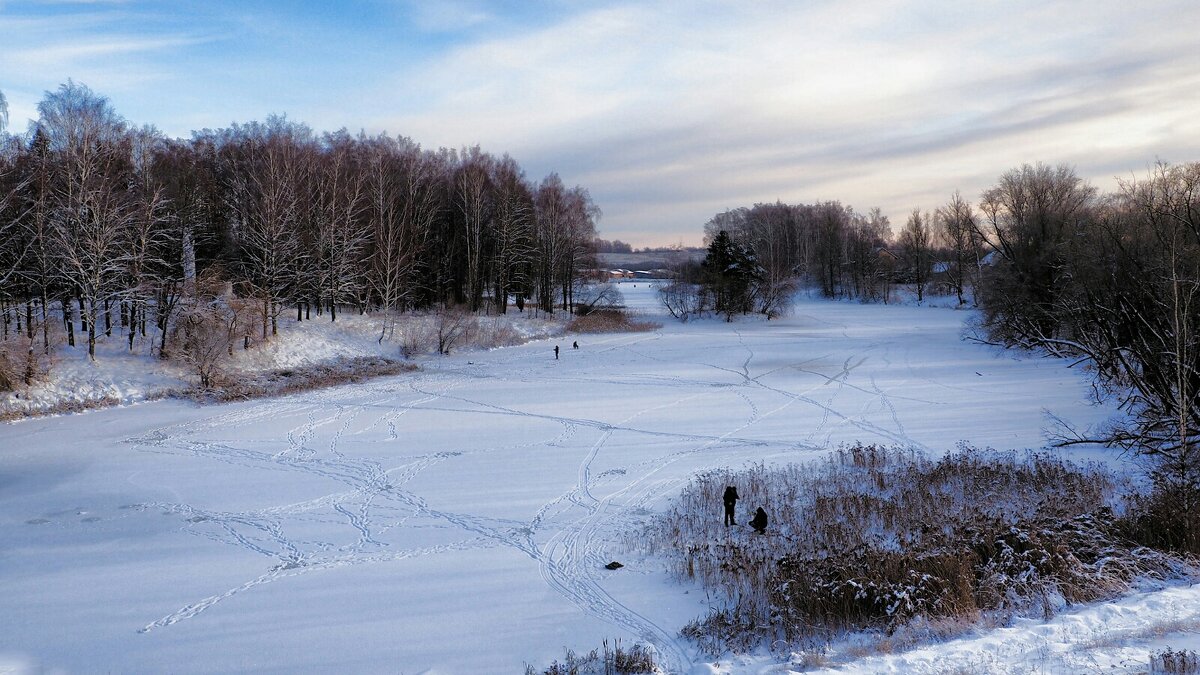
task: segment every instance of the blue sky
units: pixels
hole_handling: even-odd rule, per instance
[[[428,147],[480,144],[490,153],[511,153],[535,179],[556,170],[566,183],[587,186],[601,209],[600,235],[642,245],[699,244],[703,223],[717,211],[761,201],[805,202],[838,199],[862,211],[881,206],[897,229],[914,206],[933,210],[956,190],[972,201],[1004,171],[1025,162],[1067,163],[1103,190],[1116,188],[1116,179],[1142,175],[1154,160],[1200,161],[1200,4],[1193,0],[1056,2],[817,1],[580,2],[576,0],[307,2],[82,0],[26,3],[0,0],[0,89],[10,101],[10,128],[22,129],[44,92],[71,78],[110,98],[118,112],[135,124],[152,123],[173,137],[282,112],[319,130],[350,129],[406,135]]]

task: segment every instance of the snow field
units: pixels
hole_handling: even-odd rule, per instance
[[[422,359],[420,372],[282,398],[206,407],[169,401],[0,426],[0,623],[0,669],[135,672],[515,672],[562,657],[563,646],[584,652],[612,637],[652,643],[669,672],[759,672],[781,668],[764,655],[707,665],[676,632],[708,608],[703,590],[674,583],[654,560],[624,560],[619,542],[700,470],[755,462],[804,461],[842,442],[902,444],[940,453],[961,440],[997,448],[1041,446],[1048,412],[1086,428],[1115,414],[1111,406],[1093,405],[1085,376],[1058,361],[1020,357],[959,339],[965,311],[804,301],[783,320],[664,322],[662,330],[648,333],[597,335],[545,339],[516,347]],[[621,285],[629,305],[646,314],[656,312],[652,285]],[[863,665],[894,673],[944,663],[917,650],[902,664]],[[972,657],[1008,658],[990,642],[961,648]],[[1145,618],[1151,600],[1131,603],[1128,614]],[[615,558],[628,564],[615,573],[601,567]]]

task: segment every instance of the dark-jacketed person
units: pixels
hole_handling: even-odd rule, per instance
[[[733,486],[727,486],[723,495],[723,501],[725,517],[725,526],[736,525],[735,518],[735,509],[736,503],[739,498],[736,488]]]
[[[764,534],[768,523],[768,518],[766,512],[762,507],[758,507],[754,517],[750,522],[750,526],[755,529],[758,534]]]

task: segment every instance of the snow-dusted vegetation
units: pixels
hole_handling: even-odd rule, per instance
[[[873,635],[878,651],[956,635],[981,625],[1003,625],[1022,615],[1046,619],[1063,608],[1118,597],[1137,585],[1191,579],[1194,573],[1188,558],[1159,552],[1137,543],[1138,523],[1148,515],[1126,502],[1133,488],[1101,465],[1077,465],[1051,453],[1006,453],[962,447],[937,459],[909,449],[856,445],[840,447],[824,459],[804,464],[704,472],[685,487],[671,509],[629,540],[632,550],[669,558],[678,579],[698,581],[720,599],[715,608],[682,630],[712,656],[764,647],[783,655],[799,652],[846,660],[832,648],[856,633],[856,650],[868,650]],[[712,496],[733,485],[744,501],[743,515],[764,506],[770,523],[762,534],[748,535],[743,527],[726,527],[711,517]]]

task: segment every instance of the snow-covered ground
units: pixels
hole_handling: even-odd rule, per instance
[[[673,496],[692,473],[707,468],[808,460],[843,441],[884,442],[943,452],[960,440],[1000,448],[1041,446],[1050,413],[1079,426],[1099,424],[1115,409],[1091,403],[1086,375],[1053,360],[1023,357],[959,339],[966,311],[801,301],[791,317],[775,321],[670,321],[656,332],[606,335],[565,336],[509,348],[425,358],[416,373],[282,398],[206,407],[170,400],[0,426],[0,672],[349,672],[512,673],[562,657],[564,647],[585,652],[614,637],[653,643],[669,672],[776,673],[790,669],[765,653],[708,664],[676,631],[708,608],[704,590],[674,583],[654,561],[627,558],[620,541]],[[842,665],[842,672],[1013,672],[1142,669],[1152,646],[1183,646],[1200,619],[1200,589],[1174,586],[1105,605],[1075,609],[1049,622],[1026,622],[944,643]],[[650,284],[622,284],[628,304],[648,313],[658,311]],[[614,573],[602,567],[614,558],[628,564]],[[1090,450],[1089,457],[1121,461],[1104,450]]]
[[[10,411],[44,413],[63,403],[87,404],[98,401],[122,404],[138,403],[185,390],[197,383],[195,372],[179,362],[158,359],[155,355],[160,337],[153,329],[148,337],[136,337],[132,351],[119,328],[111,337],[99,336],[95,359],[88,358],[86,338],[81,337],[74,348],[66,345],[60,334],[51,358],[51,376],[19,392],[0,393],[0,414]],[[293,313],[285,312],[278,320],[283,330],[278,337],[245,351],[238,349],[226,367],[228,377],[251,376],[267,371],[358,357],[402,358],[403,333],[408,329],[431,335],[433,316],[406,316],[386,340],[380,340],[382,317],[376,314],[362,316],[352,312],[343,312],[335,323],[329,322],[328,314],[297,323]],[[544,314],[514,312],[505,317],[480,317],[479,326],[484,339],[495,333],[495,325],[502,325],[517,339],[534,339],[562,332],[566,317],[547,318]],[[426,349],[433,352],[433,344],[427,344]]]

